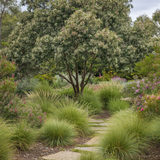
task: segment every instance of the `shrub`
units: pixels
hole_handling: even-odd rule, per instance
[[[70,100],[67,98],[62,101],[56,104],[57,109],[55,109],[54,116],[60,120],[65,120],[70,123],[74,125],[80,136],[88,135],[91,134],[91,131],[89,127],[89,123],[87,117],[88,119],[88,112],[85,110],[81,109],[80,105],[76,102],[72,101],[74,100]]]
[[[99,87],[98,90],[98,95],[103,104],[103,106],[106,110],[107,109],[108,103],[110,99],[115,98],[120,98],[121,96],[121,92],[123,88],[123,87],[124,86],[119,83],[115,81],[110,81],[107,83],[100,83],[98,87]]]
[[[44,125],[40,132],[40,136],[39,138],[44,141],[47,145],[51,147],[58,146],[65,146],[72,145],[74,143],[73,138],[75,138],[76,134],[76,133],[73,126],[70,124],[64,121],[50,120],[48,120]]]
[[[83,94],[79,96],[79,100],[80,104],[86,103],[88,108],[88,112],[92,115],[93,114],[97,114],[101,112],[102,108],[103,107],[101,102],[99,98],[95,92],[87,87],[86,87],[83,92]]]
[[[4,118],[15,120],[16,118],[16,120],[22,116],[22,109],[24,108],[25,104],[25,99],[22,99],[17,96],[19,95],[9,94],[7,91],[7,94],[4,94],[4,97],[6,97],[5,100],[6,103],[6,99],[9,100],[11,100],[5,105],[3,105],[4,104],[2,100],[2,105],[3,107],[1,111],[1,116],[6,117]]]
[[[159,70],[160,70],[159,66],[160,62],[160,55],[158,54],[155,55],[151,54],[149,56],[145,56],[147,57],[141,61],[137,63],[136,64],[135,69],[136,71],[144,76],[147,76],[151,82],[152,82],[154,78],[159,78],[160,74]]]
[[[21,109],[23,110],[21,110],[23,114],[22,117],[22,119],[26,119],[28,123],[29,123],[31,127],[35,127],[38,128],[42,126],[45,121],[46,117],[46,111],[44,114],[41,108],[41,106],[40,106],[36,104],[35,104],[31,106],[27,104],[26,105],[26,106]]]
[[[156,78],[152,81],[154,82],[151,82],[147,79],[146,78],[141,80],[135,81],[134,81],[127,83],[126,87],[123,90],[124,96],[130,96],[135,97],[139,95],[142,95],[144,93],[149,94],[153,93],[157,93],[160,88],[160,79],[156,79]]]
[[[0,119],[0,160],[7,160],[12,159],[13,153],[14,153],[13,146],[10,140],[11,135],[10,132],[9,128],[8,128],[4,122]]]
[[[16,148],[25,151],[23,150],[28,150],[31,145],[35,142],[36,138],[35,132],[32,130],[27,126],[27,122],[25,121],[24,121],[20,122],[20,123],[15,126],[17,127],[15,127],[11,137],[11,141],[12,140],[14,145]]]
[[[25,95],[27,91],[27,93],[28,93],[34,90],[35,86],[39,84],[39,83],[38,79],[32,78],[30,79],[26,78],[24,79],[19,81],[19,82],[16,89],[16,93],[18,93],[20,95]]]
[[[110,124],[109,128],[106,133],[101,139],[100,142],[100,146],[101,146],[104,153],[105,154],[107,154],[114,153],[117,158],[126,160],[127,159],[133,159],[137,158],[140,154],[143,154],[147,152],[149,147],[150,147],[151,139],[149,138],[150,132],[149,133],[150,128],[150,124],[144,119],[140,119],[140,118],[136,113],[131,110],[124,110],[126,111],[121,111],[114,115],[110,120]]]
[[[117,112],[121,110],[124,110],[129,108],[129,103],[125,101],[118,99],[110,99],[108,105],[108,110],[112,113],[110,114],[115,114],[113,113]]]
[[[52,73],[47,73],[49,74],[37,75],[36,74],[35,78],[41,81],[47,80],[45,81],[48,81],[51,85],[53,82],[53,80]]]
[[[52,86],[54,89],[59,88],[61,88],[67,86],[69,83],[65,80],[59,76],[57,75],[56,75],[53,80]]]
[[[143,94],[143,95],[136,98],[135,101],[135,108],[138,113],[141,117],[149,117],[151,118],[155,116],[159,116],[160,114],[160,90],[156,95],[152,94],[153,95],[149,95]]]
[[[57,93],[62,97],[68,96],[69,98],[73,98],[74,96],[74,91],[72,87],[71,86],[63,88]]]

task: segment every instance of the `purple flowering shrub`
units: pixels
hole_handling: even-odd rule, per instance
[[[160,87],[160,79],[155,78],[153,81],[153,82],[148,81],[148,79],[144,79],[140,80],[127,83],[127,84],[123,90],[124,96],[128,96],[135,97],[144,93],[146,94],[157,93],[159,91]]]
[[[154,116],[159,116],[160,114],[160,91],[156,94],[149,95],[145,94],[140,95],[134,100],[135,106],[135,108],[138,114],[142,117],[146,117],[150,118]]]
[[[116,81],[120,83],[126,83],[128,81],[124,78],[116,77],[112,77],[114,78],[111,78],[111,80]]]

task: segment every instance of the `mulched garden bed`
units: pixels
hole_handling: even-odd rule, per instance
[[[31,146],[30,151],[21,151],[17,152],[15,158],[14,156],[13,160],[45,160],[40,157],[46,156],[52,154],[54,154],[61,151],[73,149],[75,148],[75,144],[74,146],[62,147],[48,147],[44,145],[41,143],[36,143],[32,148]],[[85,143],[91,139],[93,138],[89,137],[78,137],[80,138],[75,138],[76,145],[80,144],[84,144]]]

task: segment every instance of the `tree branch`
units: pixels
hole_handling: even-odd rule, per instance
[[[66,77],[61,74],[59,74],[59,76],[65,79],[68,83],[72,84]]]

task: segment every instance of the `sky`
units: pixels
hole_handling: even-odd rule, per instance
[[[158,9],[160,9],[160,0],[131,0],[133,1],[132,4],[134,8],[131,9],[130,17],[132,18],[132,21],[135,21],[138,16],[145,14],[151,18],[152,18],[152,14]],[[20,8],[23,10],[21,11],[24,11],[28,9],[26,8],[28,7],[24,6]],[[20,0],[17,1],[20,2]]]

